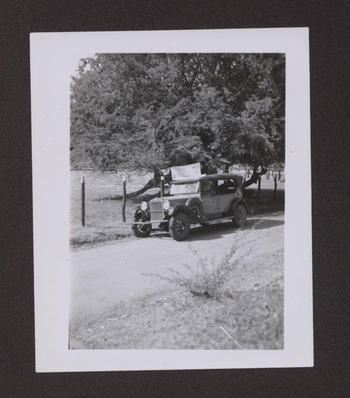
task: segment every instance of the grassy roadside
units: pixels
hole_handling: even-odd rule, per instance
[[[276,212],[284,210],[285,199],[285,195],[284,189],[277,190],[275,200],[271,200],[273,193],[273,188],[263,188],[261,191],[259,201],[256,197],[256,189],[251,188],[246,190],[244,199],[247,203],[250,210],[251,215],[260,215],[268,213]]]
[[[71,229],[70,247],[75,249],[76,248],[91,247],[96,246],[100,244],[114,241],[132,237],[132,235],[130,227],[126,226],[123,229],[119,228],[118,229],[113,226],[87,226],[83,228],[78,226],[72,226]]]
[[[242,292],[233,292],[230,297],[213,300],[202,297],[195,297],[189,293],[177,290],[154,296],[138,302],[121,304],[116,311],[107,316],[79,327],[71,333],[71,349],[80,349],[195,349],[283,349],[283,289],[281,280],[277,280],[272,283],[259,289]]]
[[[71,324],[70,337],[70,349],[148,349],[152,348],[169,349],[283,349],[283,249],[276,250],[263,257],[257,256],[255,265],[250,261],[245,263],[246,254],[252,249],[248,231],[242,238],[246,245],[242,252],[242,242],[236,241],[219,262],[212,266],[214,259],[205,259],[198,257],[197,263],[192,265],[184,265],[189,272],[183,273],[169,269],[167,275],[147,275],[168,280],[173,288],[145,297],[136,298],[130,301],[118,303],[114,311],[93,320],[82,319]],[[260,277],[264,273],[261,266],[268,271],[268,278]]]
[[[70,246],[74,248],[81,247],[88,247],[105,242],[127,238],[132,236],[130,226],[122,223],[121,215],[122,201],[104,201],[100,198],[117,194],[121,194],[122,184],[122,174],[85,171],[71,171],[71,191],[70,214]],[[127,180],[127,187],[128,191],[134,190],[145,184],[151,176],[148,174],[141,174],[131,173],[126,176]],[[85,176],[86,202],[86,214],[85,227],[81,227],[81,177]],[[135,203],[128,199],[126,206],[126,216],[127,220],[131,220]]]

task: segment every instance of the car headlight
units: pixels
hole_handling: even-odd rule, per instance
[[[141,210],[146,211],[148,207],[148,203],[146,201],[142,201],[141,204]]]
[[[170,207],[170,202],[168,200],[164,200],[163,203],[163,208],[164,210],[168,210]]]

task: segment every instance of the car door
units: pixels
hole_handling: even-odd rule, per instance
[[[220,213],[220,206],[216,192],[216,186],[215,181],[202,181],[200,189],[201,189],[201,199],[203,204],[204,216],[206,220],[211,220],[209,219],[217,218]]]
[[[230,210],[231,203],[234,198],[238,188],[238,186],[235,180],[227,179],[223,180],[219,180],[218,182],[217,195],[217,199],[218,211],[222,217],[228,214]]]

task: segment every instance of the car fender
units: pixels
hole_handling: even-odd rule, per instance
[[[140,206],[137,206],[134,211],[133,213],[134,217],[134,219],[136,215],[140,213],[143,215],[143,219],[146,220],[150,220],[150,214],[148,210],[144,211],[145,210],[142,210]]]
[[[173,211],[172,212],[172,216],[177,214],[181,212],[184,212],[189,218],[191,223],[197,223],[197,219],[196,221],[194,217],[192,211],[187,205],[183,204],[179,204],[175,206]]]
[[[185,204],[191,211],[193,217],[197,223],[202,223],[203,221],[204,215],[204,211],[203,204],[199,198],[197,197],[192,197],[187,200]],[[194,203],[199,205],[200,209],[200,217],[197,217],[197,215],[192,213],[194,212],[192,210],[190,205],[194,204]]]

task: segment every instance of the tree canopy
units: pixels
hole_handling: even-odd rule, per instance
[[[220,167],[224,164],[240,163],[253,166],[284,162],[285,112],[285,54],[202,54],[97,54],[93,57],[81,60],[76,75],[72,77],[71,92],[71,163],[74,168],[93,168],[103,170],[116,170],[121,167],[154,169],[199,162],[207,169]]]

